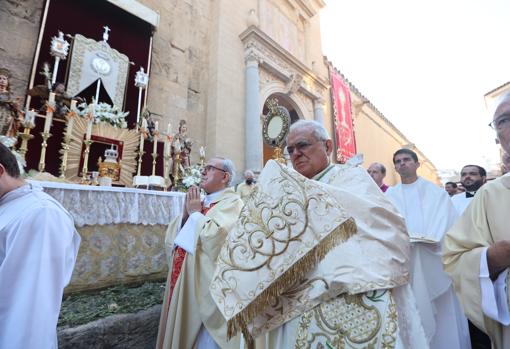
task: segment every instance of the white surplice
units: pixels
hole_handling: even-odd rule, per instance
[[[452,203],[457,212],[459,216],[463,214],[463,213],[470,203],[472,201],[473,197],[466,197],[466,194],[467,193],[464,192],[453,195],[451,198]]]
[[[80,238],[75,229],[72,217],[57,201],[43,192],[40,186],[33,184],[27,184],[0,197],[0,348],[18,349],[31,348],[57,348],[56,328],[61,305],[64,287],[69,283],[76,259],[80,242]]]
[[[399,184],[387,190],[386,195],[404,217],[412,244],[411,263],[411,284],[425,331],[431,348],[465,349],[470,347],[469,335],[467,322],[453,289],[451,280],[443,271],[441,259],[441,243],[444,235],[456,220],[457,214],[446,192],[432,183],[419,177],[413,184]]]

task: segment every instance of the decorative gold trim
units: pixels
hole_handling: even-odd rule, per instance
[[[303,278],[310,270],[323,260],[327,253],[340,244],[344,242],[356,233],[357,229],[356,224],[353,218],[349,218],[335,229],[306,255],[292,266],[265,290],[260,294],[243,310],[234,316],[227,324],[227,339],[234,337],[240,331],[243,333],[248,349],[250,349],[250,343],[254,343],[254,339],[249,332],[247,326],[251,321],[265,309],[270,301],[275,298],[280,296],[294,280]]]
[[[123,142],[123,149],[122,154],[119,154],[120,166],[120,178],[118,183],[127,186],[131,186],[133,174],[136,170],[136,160],[138,145],[138,135],[136,131],[114,127],[106,123],[93,124],[92,135],[119,141]],[[79,167],[87,124],[87,120],[76,116],[70,139],[67,164],[67,168],[65,172],[65,177],[72,181],[79,181],[78,175],[80,171]]]

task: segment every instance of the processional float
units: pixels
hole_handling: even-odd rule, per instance
[[[84,184],[97,184],[97,176],[111,178],[111,183],[129,186],[154,186],[166,189],[173,184],[173,188],[182,189],[183,180],[190,176],[191,162],[190,158],[193,141],[187,135],[187,125],[185,120],[180,120],[178,133],[172,134],[171,123],[167,127],[166,132],[159,132],[159,122],[142,102],[142,92],[147,89],[149,77],[142,66],[136,71],[134,85],[138,90],[136,125],[134,129],[128,129],[125,118],[127,114],[120,109],[124,102],[130,62],[127,56],[110,47],[108,43],[110,28],[105,25],[101,41],[96,41],[79,34],[66,36],[60,31],[51,40],[50,54],[54,59],[53,72],[46,63],[42,74],[46,76],[47,85],[39,85],[32,89],[30,96],[39,96],[45,99],[43,106],[38,112],[31,108],[29,98],[25,112],[19,112],[14,119],[23,127],[23,131],[12,134],[10,144],[14,149],[18,136],[21,140],[17,150],[24,160],[28,151],[28,144],[34,137],[30,132],[35,126],[36,116],[44,118],[44,127],[41,136],[42,140],[38,166],[39,172],[45,172],[46,168],[48,139],[52,136],[52,124],[57,112],[66,124],[59,153],[61,161],[59,171],[61,180],[78,182]],[[91,154],[91,147],[96,143],[104,143],[112,145],[105,152],[105,159],[98,160],[99,172],[89,172],[89,158]],[[150,176],[142,175],[142,166],[146,139],[152,142],[152,164]],[[61,62],[68,60],[67,86],[56,81]],[[163,178],[156,175],[159,139],[163,141]],[[79,97],[79,94],[95,83],[95,94],[90,103]],[[199,181],[199,169],[205,162],[205,150],[203,145],[200,149],[200,163],[194,166],[194,179]],[[101,86],[105,90],[113,105],[100,101]],[[67,41],[65,37],[72,37],[72,45]]]

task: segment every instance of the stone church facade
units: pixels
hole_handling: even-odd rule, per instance
[[[275,97],[290,111],[292,119],[318,120],[331,132],[333,127],[329,79],[329,63],[324,59],[321,44],[319,11],[326,6],[323,0],[138,0],[107,0],[119,8],[119,14],[126,11],[150,22],[153,27],[150,57],[147,68],[150,74],[146,105],[158,115],[160,126],[171,122],[175,127],[180,119],[187,119],[190,136],[196,140],[192,156],[196,162],[199,145],[205,145],[208,156],[220,155],[232,158],[238,168],[260,170],[271,153],[263,146],[260,120],[268,97]],[[12,71],[12,88],[14,95],[23,97],[37,68],[33,66],[38,46],[38,38],[48,0],[7,0],[0,3],[0,65]],[[372,105],[351,85],[354,120],[358,151],[364,152],[367,165],[374,160],[387,164],[390,185],[397,180],[390,163],[380,158],[391,159],[391,153],[400,147],[410,145],[409,141]],[[438,182],[434,166],[419,152],[426,162],[421,169],[423,176]],[[375,134],[378,143],[388,144],[383,151],[373,142]],[[111,35],[123,35],[112,31]]]

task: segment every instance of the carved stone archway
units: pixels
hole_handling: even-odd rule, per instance
[[[265,100],[273,93],[279,93],[287,95],[299,109],[301,118],[312,119],[323,122],[324,99],[329,87],[327,82],[317,75],[304,64],[267,35],[257,27],[251,26],[239,36],[245,47],[244,55],[246,64],[245,73],[245,168],[257,170],[261,169],[263,160],[263,149],[261,137],[261,128],[260,117]]]

